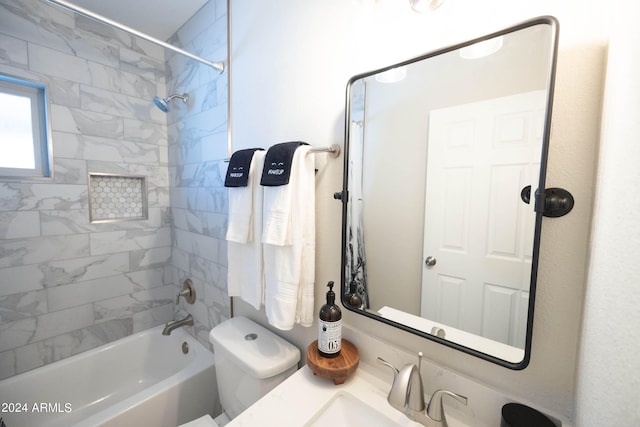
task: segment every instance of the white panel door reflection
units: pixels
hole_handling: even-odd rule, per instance
[[[527,204],[521,200],[521,190],[528,185],[535,191],[539,174],[546,91],[535,91],[432,111],[429,116],[429,133],[427,166],[421,316],[466,331],[523,349],[525,342],[535,218],[534,203]],[[428,256],[436,262],[425,263]]]

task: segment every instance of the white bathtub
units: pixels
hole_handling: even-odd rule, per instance
[[[159,326],[43,367],[0,381],[0,414],[7,427],[112,427],[138,426],[143,427],[174,427],[205,414],[217,415],[219,408],[213,355],[181,328],[174,330],[170,336],[163,336],[161,332],[163,327]],[[182,346],[184,341],[188,344],[189,352],[183,355]]]

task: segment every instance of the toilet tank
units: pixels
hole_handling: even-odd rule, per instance
[[[298,348],[272,332],[245,317],[238,316],[230,319],[213,328],[210,333],[209,338],[213,346],[217,380],[221,405],[228,416],[232,419],[274,388],[297,370],[297,366],[300,359],[300,352]]]

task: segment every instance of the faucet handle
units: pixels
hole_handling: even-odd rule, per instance
[[[193,286],[193,282],[187,278],[183,283],[182,290],[176,296],[175,304],[178,305],[180,300],[180,297],[184,297],[185,301],[190,304],[192,304],[195,302],[196,298],[195,288]]]
[[[399,371],[394,365],[380,357],[378,357],[377,360],[378,364],[380,364],[386,366],[390,368],[394,371],[394,375],[398,373]]]
[[[436,390],[433,394],[428,405],[427,410],[427,415],[435,421],[443,423],[442,425],[446,427],[446,419],[443,404],[443,399],[446,395],[453,398],[466,406],[468,401],[467,397],[449,391],[443,390]]]
[[[187,288],[186,290],[182,290],[181,292],[177,293],[176,297],[175,304],[178,305],[180,300],[180,297],[188,297],[190,296],[190,292]]]
[[[402,412],[403,412],[407,402],[407,398],[408,376],[397,369],[394,365],[379,357],[377,358],[378,363],[388,367],[393,370],[393,381],[387,397],[387,400],[392,407]],[[403,368],[403,372],[407,370]]]

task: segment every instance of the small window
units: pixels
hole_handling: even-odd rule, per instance
[[[0,176],[15,178],[51,177],[51,155],[48,124],[45,86],[0,74]]]

